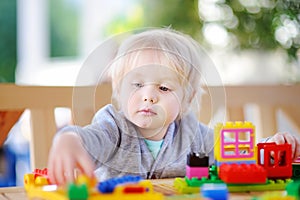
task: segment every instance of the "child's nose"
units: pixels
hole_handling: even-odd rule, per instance
[[[143,96],[143,101],[152,103],[152,104],[157,102],[158,100],[157,94],[156,93],[155,88],[156,87],[152,86],[149,85],[145,87],[145,90]]]
[[[151,98],[145,97],[144,100],[146,103],[147,101],[151,103],[156,103],[157,102],[157,98],[149,97]]]

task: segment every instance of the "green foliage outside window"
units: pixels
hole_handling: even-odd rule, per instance
[[[136,4],[134,8],[128,13],[116,13],[116,17],[111,21],[107,22],[106,36],[134,29],[146,27],[159,27],[170,26],[177,30],[189,34],[208,48],[216,48],[208,42],[205,37],[204,30],[207,25],[213,24],[217,24],[224,29],[233,40],[228,42],[228,44],[236,44],[230,49],[245,49],[274,50],[279,48],[285,50],[293,61],[299,54],[300,40],[300,0],[198,0],[165,0],[135,0]],[[75,7],[81,4],[65,0],[49,0],[50,44],[51,44],[50,57],[62,57],[69,56],[74,57],[78,55],[79,13],[80,7]],[[0,82],[15,82],[14,76],[17,59],[16,37],[17,33],[16,23],[17,17],[17,0],[0,0],[0,37],[2,41],[0,44]],[[211,19],[204,15],[215,13],[204,9],[203,13],[199,15],[199,3],[211,4],[222,13],[219,18]],[[229,48],[224,45],[224,49]]]
[[[279,48],[283,49],[287,52],[291,59],[297,58],[297,52],[300,46],[300,0],[199,0],[199,3],[213,6],[222,13],[218,18],[212,19],[205,19],[205,15],[211,10],[204,9],[203,13],[199,15],[198,4],[198,0],[165,0],[161,1],[157,0],[153,1],[144,0],[140,0],[138,4],[142,7],[143,13],[143,23],[138,24],[147,27],[159,27],[170,26],[185,33],[190,34],[208,48],[214,48],[205,39],[203,32],[204,27],[209,24],[214,23],[223,27],[232,37],[236,44],[233,49],[249,49],[272,50]],[[112,20],[110,27],[117,26],[120,21]],[[110,29],[110,32],[116,33],[118,30]],[[125,18],[121,23],[127,22]],[[131,30],[132,26],[127,28]],[[230,41],[229,44],[235,43]]]
[[[78,55],[78,39],[79,29],[77,4],[73,4],[65,0],[49,0],[49,4],[50,38],[50,57],[74,57]]]
[[[16,40],[17,36],[16,31],[16,0],[1,0],[0,3],[0,36],[1,40],[0,45],[0,82],[14,82],[15,80],[15,71],[17,59],[17,55]]]

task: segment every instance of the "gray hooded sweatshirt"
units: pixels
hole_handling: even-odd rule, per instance
[[[113,106],[109,104],[98,111],[93,118],[92,123],[84,127],[74,126],[68,126],[60,130],[58,134],[63,134],[63,132],[70,131],[76,132],[82,138],[83,145],[95,163],[96,167],[95,174],[98,180],[101,181],[114,177],[126,175],[138,175],[145,179],[152,178],[168,178],[181,177],[185,176],[187,156],[190,152],[201,153],[206,154],[209,158],[209,164],[213,164],[214,160],[213,146],[214,142],[213,130],[202,124],[198,120],[196,116],[192,113],[186,115],[179,120],[175,121],[169,125],[167,132],[164,138],[163,143],[156,159],[153,157],[143,138],[137,130],[135,125],[126,119],[123,113],[117,111]]]

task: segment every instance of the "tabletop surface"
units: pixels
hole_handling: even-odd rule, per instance
[[[157,179],[155,180],[151,180],[152,183],[155,191],[163,194],[166,196],[166,200],[169,199],[178,199],[179,196],[183,197],[179,199],[187,199],[191,200],[202,199],[199,194],[185,195],[177,193],[173,186],[174,179]],[[26,200],[28,199],[25,191],[23,187],[2,187],[4,188],[0,188],[0,200]],[[258,197],[262,195],[264,193],[260,192],[248,192],[246,193],[230,193],[229,198],[231,200],[236,200],[240,199],[247,200],[253,199],[254,197]]]

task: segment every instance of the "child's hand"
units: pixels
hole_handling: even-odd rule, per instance
[[[300,143],[299,139],[295,136],[289,133],[285,132],[283,133],[278,133],[271,137],[267,142],[275,142],[277,144],[282,144],[286,143],[291,144],[292,150],[292,157],[293,159],[297,159],[300,155]]]
[[[93,176],[94,166],[91,159],[86,151],[83,147],[80,139],[76,134],[72,133],[66,133],[61,135],[56,138],[54,143],[50,151],[48,163],[48,173],[51,183],[61,185],[69,182],[73,182],[75,177],[74,178],[75,169],[79,169],[81,173],[83,173],[91,177]]]

